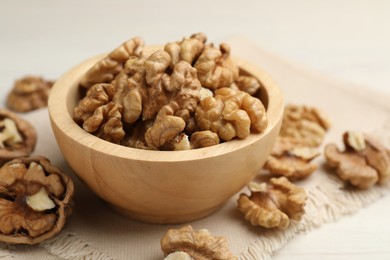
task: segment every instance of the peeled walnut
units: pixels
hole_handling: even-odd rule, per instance
[[[112,82],[116,89],[115,93],[113,97],[113,101],[117,104],[123,106],[122,115],[123,121],[127,123],[131,124],[135,123],[142,114],[143,106],[143,101],[146,95],[145,69],[145,62],[147,57],[143,55],[130,57],[125,64],[123,69],[121,71],[115,78]],[[146,117],[144,120],[148,120]]]
[[[243,75],[239,75],[235,82],[234,82],[236,86],[237,86],[239,90],[246,92],[251,95],[254,96],[260,88],[261,87],[260,83],[255,77]]]
[[[217,134],[212,132],[208,130],[204,130],[206,131],[198,131],[192,134],[190,140],[191,145],[194,149],[207,147],[219,144],[220,142],[220,140]]]
[[[47,106],[48,97],[51,89],[54,83],[51,81],[47,81],[40,77],[32,76],[27,76],[16,81],[13,88],[7,97],[7,104],[8,108],[14,111],[19,112],[28,112],[40,108]]]
[[[152,53],[148,58],[142,57],[130,59],[125,65],[125,69],[118,75],[113,83],[117,88],[117,92],[114,97],[114,102],[121,104],[123,107],[124,122],[133,123],[142,115],[142,121],[156,119],[161,110],[161,117],[168,114],[181,117],[187,122],[194,111],[200,98],[200,91],[201,87],[196,75],[196,70],[188,63],[184,61],[178,62],[170,72],[169,66],[171,59],[168,53],[162,50]]]
[[[134,38],[120,46],[92,67],[81,80],[80,85],[84,88],[79,93],[86,94],[74,110],[74,120],[87,131],[108,141],[136,148],[167,150],[180,150],[197,147],[205,147],[237,137],[244,138],[251,132],[262,132],[267,126],[266,110],[260,100],[248,94],[257,91],[260,83],[248,74],[239,75],[239,69],[230,56],[230,46],[221,44],[219,49],[210,44],[206,46],[206,36],[201,32],[181,41],[167,44],[164,49],[152,52],[142,51],[143,41],[138,38]],[[190,139],[194,132],[212,131],[220,136],[207,134],[202,137],[195,135],[193,139],[196,144],[192,145]],[[235,80],[247,92],[229,88]],[[206,103],[196,117],[196,112],[199,102]],[[148,121],[147,130],[141,125]],[[170,119],[165,121],[167,115]],[[199,124],[199,119],[203,125]]]
[[[184,38],[182,41],[178,42],[169,43],[164,46],[164,50],[171,56],[171,62],[170,67],[173,68],[178,62],[182,60],[187,62],[192,65],[194,61],[198,58],[202,51],[203,51],[204,45],[207,39],[206,35],[202,33],[192,34],[190,38]]]
[[[37,244],[58,234],[64,226],[67,218],[71,214],[73,205],[72,199],[74,190],[73,181],[58,169],[50,164],[49,160],[43,157],[25,158],[15,159],[7,163],[0,168],[0,242],[19,244]]]
[[[0,164],[4,163],[4,162],[18,157],[22,157],[27,156],[31,154],[35,147],[37,138],[35,130],[31,124],[10,111],[4,109],[0,109]]]
[[[163,149],[167,150],[166,146],[170,144],[185,128],[185,123],[183,119],[179,117],[173,116],[168,115],[154,123],[153,126],[148,129],[145,134],[145,139],[146,143],[150,149],[157,150]]]
[[[249,135],[251,131],[260,132],[266,128],[268,122],[267,121],[265,109],[260,100],[251,96],[245,92],[228,88],[222,88],[215,91],[215,97],[207,97],[200,102],[196,110],[195,116],[199,129],[204,130],[210,130],[213,132],[218,134],[219,138],[225,141],[229,141],[235,137],[244,138]]]
[[[372,138],[356,132],[346,132],[343,137],[345,147],[345,151],[340,151],[335,144],[328,144],[325,148],[324,154],[328,165],[336,169],[338,176],[344,181],[351,184],[353,186],[362,189],[366,189],[371,187],[377,183],[382,184],[388,183],[390,178],[390,158],[386,149]]]
[[[88,90],[86,95],[74,109],[74,120],[80,124],[82,124],[84,130],[97,136],[105,140],[115,143],[120,143],[123,139],[125,135],[121,119],[122,119],[122,106],[116,104],[112,101],[116,88],[111,84],[96,84],[89,89]]]
[[[364,151],[364,153],[369,165],[377,171],[379,179],[378,184],[382,185],[387,184],[390,180],[390,150],[387,149],[373,137],[365,134],[365,138],[367,147]]]
[[[179,229],[169,229],[168,231],[161,240],[161,247],[164,254],[166,256],[175,252],[183,252],[189,255],[194,259],[199,260],[207,260],[211,259],[216,260],[227,260],[238,259],[229,249],[228,243],[224,237],[213,237],[208,230],[203,229],[198,231],[193,230],[193,228],[189,225],[183,227]]]
[[[205,87],[214,90],[219,88],[228,87],[238,78],[239,70],[238,66],[231,58],[230,53],[230,49],[229,45],[225,44],[220,45],[219,49],[215,47],[211,44],[205,46],[201,54],[195,63],[194,66],[197,71],[199,80],[204,88]]]
[[[145,78],[148,85],[148,96],[143,100],[144,104],[143,113],[143,120],[149,119],[149,115],[156,117],[164,116],[168,114],[178,116],[187,122],[191,115],[195,110],[200,99],[200,94],[201,86],[197,76],[196,70],[188,63],[184,61],[181,61],[176,64],[170,74],[168,68],[170,61],[169,55],[163,51],[156,51],[145,61]],[[165,99],[159,102],[161,96],[165,96]]]
[[[296,140],[286,137],[278,137],[277,141],[274,146],[272,151],[264,166],[265,169],[269,170],[272,174],[285,176],[290,180],[296,180],[306,178],[312,174],[319,167],[315,164],[312,164],[309,162],[319,155],[319,152],[314,148],[300,145]]]
[[[81,80],[80,85],[86,88],[90,88],[92,86],[97,83],[108,83],[112,81],[116,75],[120,72],[123,67],[124,63],[132,56],[137,56],[141,53],[144,43],[141,38],[136,37],[131,39],[124,43],[120,46],[110,53],[104,58],[97,63],[90,69],[88,70],[86,74]]]
[[[105,84],[96,84],[88,90],[85,97],[79,101],[78,105],[74,108],[74,120],[79,123],[85,123],[83,122],[92,116],[96,109],[112,101],[114,95],[116,91],[115,85],[109,84]]]
[[[289,104],[285,108],[284,116],[280,133],[281,136],[290,137],[296,140],[303,145],[311,146],[315,147],[320,145],[323,140],[327,130],[330,128],[331,124],[327,117],[321,113],[318,109],[310,107]]]
[[[284,176],[279,178],[273,178],[266,184],[260,185],[252,183],[248,186],[251,190],[251,195],[241,194],[238,200],[238,209],[245,215],[245,219],[255,226],[257,225],[267,228],[275,228],[286,229],[290,223],[290,219],[299,221],[304,213],[304,208],[307,197],[306,193],[304,189],[296,186],[290,182]]]

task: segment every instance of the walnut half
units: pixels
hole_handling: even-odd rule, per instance
[[[37,244],[59,233],[63,228],[67,218],[71,214],[73,206],[72,197],[73,197],[74,187],[72,180],[51,164],[49,160],[43,157],[25,158],[15,159],[7,163],[0,168],[0,242],[19,244]]]
[[[215,91],[215,96],[210,96],[201,100],[196,109],[195,116],[199,129],[204,130],[209,130],[218,134],[219,138],[224,141],[228,141],[236,137],[243,139],[249,135],[251,131],[256,132],[261,132],[266,129],[268,122],[264,106],[260,100],[243,91],[230,89],[231,88],[221,88]]]
[[[40,108],[47,106],[48,98],[49,95],[54,82],[45,80],[43,78],[34,76],[26,76],[16,81],[13,88],[7,97],[7,107],[12,110],[18,112],[28,112]]]
[[[35,130],[31,124],[14,113],[10,111],[4,109],[0,109],[0,165],[5,162],[14,158],[27,156],[34,150],[36,143],[37,138]]]
[[[252,182],[249,186],[252,195],[240,194],[238,201],[238,209],[245,215],[245,219],[249,221],[252,225],[256,225],[268,228],[275,228],[286,229],[290,223],[290,219],[296,220],[300,220],[304,212],[304,208],[307,197],[305,190],[288,181],[288,179],[284,177],[272,178],[269,183],[259,185]]]
[[[390,179],[390,158],[388,150],[371,137],[358,132],[347,132],[343,135],[343,139],[345,147],[344,151],[339,150],[335,144],[328,144],[325,148],[324,154],[328,165],[335,168],[338,175],[341,179],[355,187],[362,189],[366,189],[371,187],[377,183],[382,184],[388,183]]]
[[[331,125],[330,121],[321,111],[316,108],[303,105],[298,105],[288,104],[285,108],[283,120],[282,125],[280,132],[280,136],[289,137],[295,139],[303,145],[307,146],[318,147],[322,143],[325,136],[326,132],[330,127]]]
[[[265,169],[269,170],[271,174],[283,176],[287,177],[290,180],[294,180],[303,179],[309,177],[318,167],[318,166],[309,162],[319,155],[319,153],[316,148],[305,146],[301,144],[294,139],[287,137],[281,137],[279,136],[275,144],[271,153],[264,166]]]
[[[227,241],[224,237],[213,237],[208,230],[204,229],[196,231],[189,225],[178,229],[169,229],[168,231],[161,240],[161,247],[164,254],[166,256],[176,252],[184,252],[183,257],[187,255],[197,260],[229,260],[238,259],[229,249]]]

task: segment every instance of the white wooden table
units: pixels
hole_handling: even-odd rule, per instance
[[[200,0],[196,1],[128,1],[76,0],[60,1],[38,0],[34,1],[10,0],[1,0],[0,8],[0,102],[4,103],[4,97],[16,78],[29,74],[55,79],[72,66],[87,57],[109,50],[132,36],[142,36],[148,44],[159,44],[181,38],[195,32],[204,31],[212,42],[218,42],[232,35],[242,35],[262,47],[287,58],[341,79],[368,86],[374,89],[390,93],[390,2],[386,0],[368,1],[355,0],[337,1],[302,0],[292,1],[221,1]],[[336,223],[328,224],[306,235],[297,237],[276,254],[275,259],[377,259],[390,259],[390,227],[389,223],[390,207],[390,197],[386,197],[352,216],[344,218]]]

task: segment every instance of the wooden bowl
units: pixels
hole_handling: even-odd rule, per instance
[[[230,198],[244,187],[254,176],[264,164],[279,133],[284,106],[282,94],[273,80],[263,70],[236,58],[241,70],[258,78],[264,87],[260,93],[261,98],[267,109],[267,114],[269,122],[267,129],[261,134],[253,134],[242,140],[234,140],[206,148],[182,151],[154,151],[131,148],[107,142],[85,131],[73,121],[72,117],[74,108],[80,99],[78,89],[79,81],[86,71],[104,55],[99,55],[83,62],[70,70],[57,80],[51,91],[48,106],[52,128],[59,146],[65,159],[78,176],[93,192],[110,205],[113,209],[121,214],[142,222],[165,224],[186,222],[204,217],[216,211]]]

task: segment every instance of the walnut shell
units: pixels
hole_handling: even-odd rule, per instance
[[[72,212],[73,204],[72,199],[74,191],[74,186],[71,179],[57,168],[51,164],[49,160],[43,157],[25,158],[15,159],[7,163],[0,168],[0,242],[19,244],[37,244],[58,234],[64,226],[67,218]]]
[[[0,147],[0,165],[7,161],[15,158],[27,156],[31,154],[35,148],[37,137],[36,132],[33,126],[27,121],[23,119],[14,113],[5,109],[0,109],[0,123],[6,119],[11,119],[14,124],[16,125],[16,129],[21,138],[20,142],[13,143],[9,143],[5,140],[3,147]],[[4,126],[0,126],[0,138],[4,130]]]

